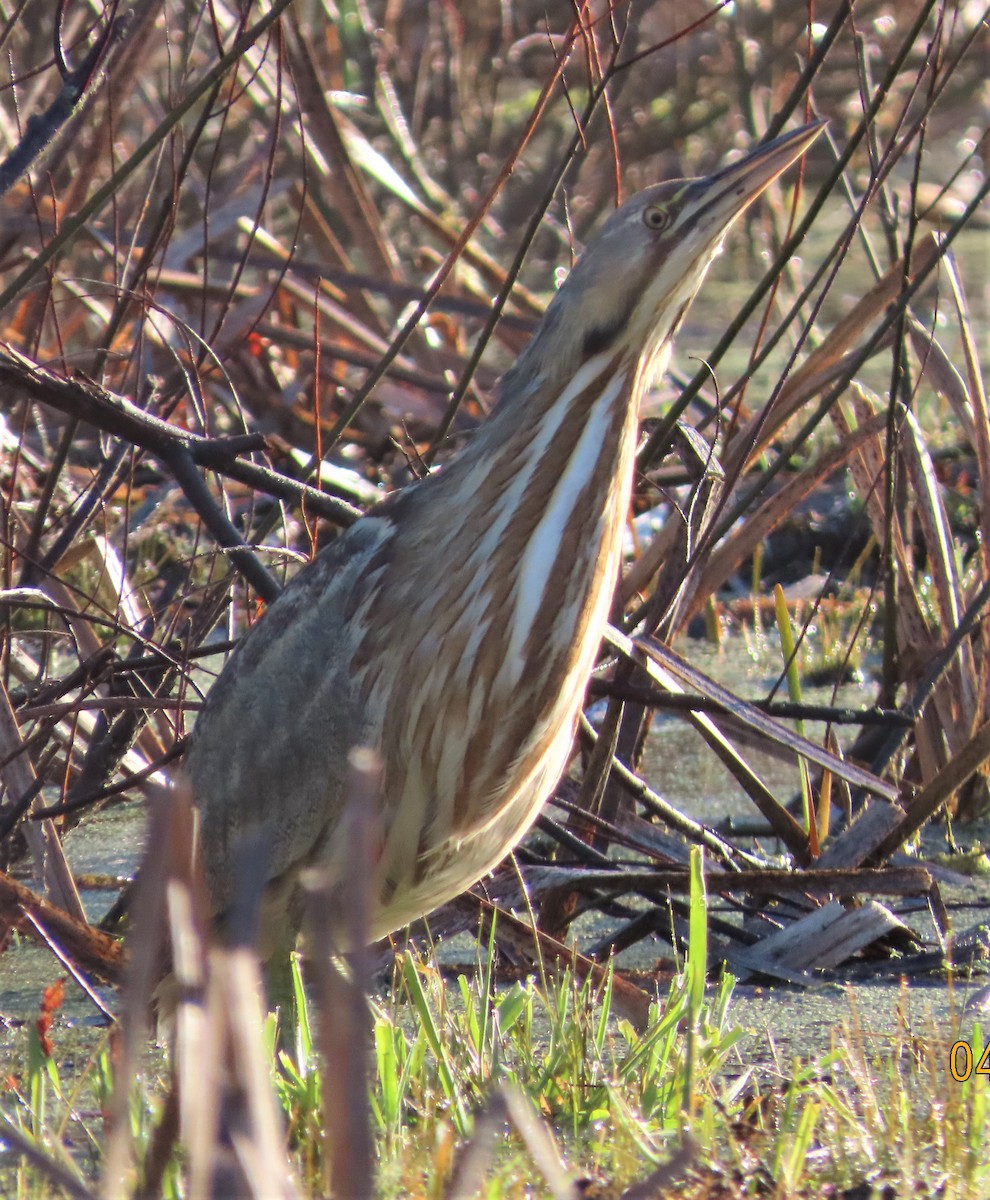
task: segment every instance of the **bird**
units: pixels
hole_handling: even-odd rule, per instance
[[[348,798],[348,753],[357,746],[375,751],[382,766],[367,880],[369,941],[389,936],[475,884],[520,842],[565,770],[618,577],[633,482],[641,398],[668,361],[672,340],[730,226],[785,169],[806,153],[825,123],[817,122],[781,135],[707,177],[663,182],[636,193],[608,217],[546,309],[529,343],[500,381],[491,413],[451,461],[378,503],[301,568],[237,646],[210,690],[194,728],[184,767],[198,815],[197,841],[213,917],[221,922],[235,895],[240,847],[248,834],[262,838],[267,853],[261,923],[265,954],[292,944],[302,924],[304,877],[309,867],[344,872],[352,850],[344,814]]]

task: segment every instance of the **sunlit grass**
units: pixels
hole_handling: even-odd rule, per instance
[[[481,945],[476,971],[449,977],[432,953],[405,952],[396,959],[390,989],[371,1000],[370,1096],[377,1161],[376,1194],[386,1197],[447,1196],[461,1158],[480,1136],[481,1118],[507,1088],[526,1098],[571,1179],[590,1177],[616,1194],[669,1161],[690,1138],[689,1166],[680,1174],[678,1195],[805,1197],[841,1194],[841,1188],[893,1185],[899,1194],[966,1198],[990,1195],[990,1166],[987,1161],[988,1073],[979,1026],[966,1033],[913,1026],[902,1003],[894,1031],[881,1036],[854,1021],[835,1030],[832,1052],[815,1062],[794,1062],[776,1073],[746,1063],[741,1032],[731,1024],[732,978],[706,985],[706,902],[696,861],[689,957],[640,1032],[622,1016],[610,969],[598,985],[580,981],[569,968],[499,986],[493,940]],[[85,1062],[58,1064],[58,1028],[25,1026],[21,1060],[6,1078],[0,1132],[0,1193],[18,1198],[90,1194],[103,1170],[114,1059],[107,1034]],[[263,1031],[295,1176],[302,1195],[323,1194],[326,1105],[349,1103],[346,1096],[326,1097],[314,1033],[317,1020],[295,964],[296,1015],[280,1032],[278,1015],[268,1016]],[[483,1196],[510,1197],[552,1194],[518,1129],[499,1120],[484,1177]],[[136,1079],[129,1113],[138,1181],[160,1119],[163,1091],[153,1062]],[[181,1151],[164,1174],[163,1195],[187,1196]],[[958,1037],[973,1054],[957,1051],[955,1077],[950,1068],[950,1047]]]

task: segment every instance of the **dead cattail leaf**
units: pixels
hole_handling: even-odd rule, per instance
[[[832,384],[841,374],[845,366],[844,360],[860,342],[902,290],[906,282],[903,262],[898,262],[873,286],[827,334],[820,345],[811,352],[800,367],[791,374],[781,389],[770,412],[759,414],[738,431],[725,455],[726,470],[730,475],[740,467],[739,456],[749,460],[771,440],[779,429],[806,402]],[[939,244],[936,237],[928,236],[915,246],[911,261],[910,281],[929,270],[939,256]]]
[[[647,669],[654,681],[667,688],[682,691],[685,683],[700,693],[724,705],[728,712],[760,733],[768,740],[788,749],[795,758],[805,758],[839,777],[873,794],[893,800],[898,797],[897,787],[852,763],[846,762],[810,740],[797,734],[775,718],[735,696],[721,685],[689,663],[668,646],[653,638],[637,637],[632,643],[610,627],[607,636],[617,647],[634,646],[648,655]]]
[[[915,796],[905,805],[905,814],[898,826],[879,844],[872,856],[874,861],[880,861],[894,853],[936,813],[940,810],[974,773],[982,769],[990,758],[990,720],[978,729],[945,767]]]
[[[169,826],[172,819],[171,794],[165,789],[156,789],[149,798],[148,846],[131,895],[131,932],[129,938],[129,957],[121,994],[121,1036],[108,1115],[110,1133],[102,1179],[102,1192],[111,1200],[128,1192],[127,1177],[133,1157],[132,1133],[128,1110],[142,1049],[146,1036],[155,988],[162,974],[165,954],[164,919],[169,862],[161,848],[170,845]]]
[[[250,946],[214,947],[209,954],[208,1010],[208,1036],[222,1048],[216,1071],[222,1086],[218,1094],[219,1122],[217,1142],[208,1148],[196,1174],[190,1153],[190,1194],[234,1195],[263,1200],[295,1200],[298,1194],[287,1160],[283,1123],[271,1085],[271,1062],[264,1036],[262,999],[264,992],[257,955]],[[191,1184],[196,1177],[208,1184],[209,1192],[196,1193]]]
[[[886,545],[889,532],[898,569],[898,606],[899,642],[905,655],[909,655],[919,664],[928,660],[934,648],[934,639],[928,625],[920,599],[914,586],[909,554],[897,515],[886,513],[883,489],[886,447],[880,435],[876,434],[860,442],[849,460],[850,473],[871,524],[875,538],[880,545]],[[853,384],[851,390],[854,420],[848,417],[841,406],[836,406],[830,415],[841,439],[850,440],[858,427],[869,423],[872,427],[882,406],[877,398],[869,395],[861,386]]]
[[[931,458],[927,450],[923,434],[913,413],[905,412],[900,447],[912,491],[913,509],[924,544],[927,569],[938,610],[943,643],[949,633],[958,628],[966,603],[961,587],[956,564],[956,547]],[[937,696],[942,732],[951,753],[965,738],[977,719],[977,698],[982,689],[971,643],[967,641],[960,646]]]
[[[262,984],[257,956],[250,942],[256,929],[260,882],[265,876],[247,847],[227,930],[229,945],[209,947],[206,940],[210,917],[194,848],[194,814],[186,786],[155,796],[148,851],[134,892],[130,963],[124,993],[124,1035],[112,1106],[112,1132],[103,1183],[104,1195],[123,1195],[130,1157],[130,1123],[126,1119],[147,1010],[163,969],[162,931],[168,928],[172,977],[156,991],[158,1002],[172,1009],[172,1103],[167,1105],[152,1143],[147,1172],[159,1178],[175,1144],[182,1144],[188,1165],[189,1195],[234,1195],[293,1198],[296,1193],[289,1174],[282,1129],[270,1083],[270,1062],[263,1031]]]
[[[690,615],[696,615],[709,597],[722,587],[745,559],[751,555],[783,521],[792,515],[796,507],[822,483],[844,465],[862,442],[881,433],[886,421],[882,414],[878,414],[817,458],[814,464],[797,474],[725,537],[706,559],[689,608]]]
[[[922,371],[922,375],[940,396],[944,396],[949,403],[965,440],[974,447],[976,443],[976,436],[973,407],[966,384],[933,331],[924,326],[912,315],[908,323],[909,337]]]
[[[945,256],[945,270],[952,292],[958,319],[958,330],[963,349],[968,390],[974,413],[974,443],[983,497],[990,496],[990,407],[983,384],[983,373],[963,288],[952,256]],[[990,504],[980,505],[981,537],[981,551],[985,575],[990,573]]]
[[[397,256],[383,227],[380,216],[368,192],[360,172],[352,161],[332,108],[320,83],[318,71],[305,35],[291,15],[283,24],[289,61],[292,65],[296,90],[301,109],[307,116],[311,137],[323,156],[323,163],[314,162],[320,172],[324,202],[330,203],[345,223],[350,237],[367,260],[389,277],[398,278]],[[334,168],[328,172],[325,165],[331,163]]]
[[[349,754],[350,772],[346,813],[349,854],[342,877],[334,879],[314,869],[306,878],[307,902],[306,943],[308,971],[314,986],[318,1043],[323,1061],[324,1122],[326,1133],[327,1188],[330,1195],[364,1200],[374,1195],[374,1151],[369,1094],[372,1029],[367,997],[370,986],[370,958],[367,946],[374,858],[380,835],[377,818],[383,766],[378,754],[360,747]],[[342,941],[352,948],[347,974],[334,960]]]

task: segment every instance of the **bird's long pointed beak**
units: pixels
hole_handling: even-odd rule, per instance
[[[691,216],[692,224],[703,217],[714,225],[723,223],[727,225],[767,188],[789,166],[804,154],[826,126],[826,121],[818,121],[782,135],[757,148],[742,159],[707,177],[698,180],[691,186],[696,192],[695,204]]]

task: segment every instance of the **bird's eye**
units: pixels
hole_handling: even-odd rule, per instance
[[[671,214],[666,208],[659,206],[650,206],[644,212],[643,219],[648,228],[656,232],[662,231],[670,224],[671,218]]]

